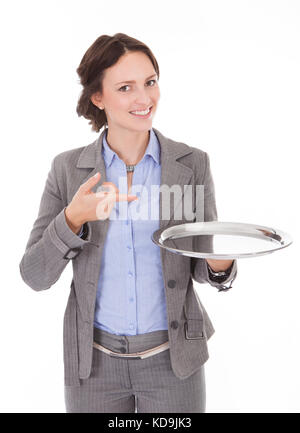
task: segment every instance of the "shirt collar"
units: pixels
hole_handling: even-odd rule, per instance
[[[150,155],[158,165],[160,162],[160,145],[157,137],[155,133],[151,127],[150,131],[150,135],[149,140],[143,159],[145,158],[145,155]],[[108,144],[106,138],[107,134],[107,130],[106,130],[103,136],[103,156],[105,161],[106,167],[110,166],[114,158],[119,158],[115,151],[112,150]]]

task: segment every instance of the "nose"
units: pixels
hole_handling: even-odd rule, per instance
[[[152,105],[151,99],[149,99],[149,95],[148,94],[147,89],[138,89],[137,91],[136,100],[135,98],[136,105],[140,106],[144,106],[145,108],[151,105]]]

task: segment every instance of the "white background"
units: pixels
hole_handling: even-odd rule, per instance
[[[288,0],[186,1],[72,1],[11,1],[1,5],[1,173],[2,197],[1,210],[1,298],[0,302],[1,356],[1,379],[0,412],[65,412],[63,389],[63,319],[73,270],[70,263],[51,290],[35,292],[24,283],[19,273],[19,263],[35,219],[52,158],[60,152],[89,144],[98,137],[84,118],[78,118],[75,109],[81,89],[76,70],[85,51],[101,34],[125,33],[147,43],[159,62],[161,98],[153,123],[164,135],[209,152],[215,185],[219,221],[245,222],[274,227],[288,232],[294,241],[290,247],[266,256],[238,260],[238,276],[230,292],[220,293],[209,284],[194,284],[216,330],[208,343],[210,358],[205,365],[207,392],[207,412],[300,412],[299,292],[299,200],[300,30],[300,2]]]

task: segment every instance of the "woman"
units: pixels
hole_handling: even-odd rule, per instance
[[[161,96],[158,85],[159,68],[153,53],[145,44],[122,33],[113,36],[101,35],[87,51],[77,69],[83,88],[77,107],[77,114],[89,119],[93,130],[97,132],[105,126],[98,139],[90,145],[62,152],[53,159],[41,201],[38,218],[35,222],[20,265],[20,271],[24,282],[36,291],[49,289],[59,278],[67,263],[72,260],[73,276],[69,298],[64,317],[65,400],[67,412],[134,412],[137,405],[137,412],[205,412],[205,387],[204,364],[208,358],[207,341],[214,332],[212,324],[193,287],[192,278],[201,283],[209,283],[221,290],[229,290],[225,283],[234,281],[237,271],[236,261],[197,259],[175,254],[156,246],[151,239],[152,233],[167,226],[187,222],[185,218],[174,218],[179,206],[167,206],[170,213],[165,219],[162,213],[163,205],[159,190],[151,187],[163,185],[168,186],[204,185],[204,221],[217,220],[213,183],[207,152],[167,138],[151,124]],[[138,213],[150,208],[156,215],[145,213],[142,219]],[[101,189],[93,191],[101,180]]]

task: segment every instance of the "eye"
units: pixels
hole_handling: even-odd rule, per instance
[[[122,86],[119,90],[120,91],[124,91],[122,89],[126,88],[124,87],[129,87],[129,85],[124,85],[126,86]]]
[[[150,79],[147,83],[147,84],[151,82],[153,82],[155,83],[151,86],[148,87],[154,87],[155,84],[157,80],[153,79],[151,81]],[[122,88],[123,89],[127,87],[129,87],[129,85],[125,85],[123,86],[118,90],[122,92],[123,92]]]
[[[149,81],[148,82],[148,83],[152,81],[153,81],[155,85],[156,81],[157,80],[153,79]],[[152,87],[154,86],[149,86]]]

